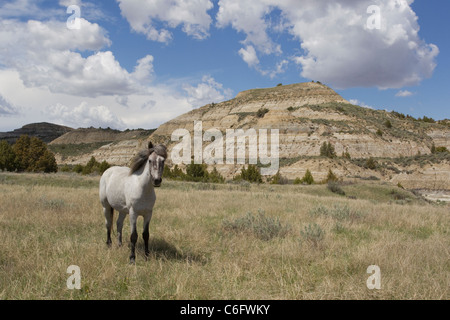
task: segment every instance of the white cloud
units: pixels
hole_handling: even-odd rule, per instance
[[[207,11],[213,8],[213,3],[209,0],[194,0],[190,1],[180,0],[116,0],[119,4],[122,14],[127,20],[134,31],[145,34],[149,40],[157,41],[167,43],[172,39],[172,34],[168,28],[175,28],[181,25],[184,32],[190,36],[197,39],[205,39],[209,34],[209,30],[212,20]],[[158,29],[155,25],[162,22],[166,27]]]
[[[280,55],[283,49],[270,38],[272,33],[286,31],[299,41],[302,52],[292,59],[302,68],[301,75],[306,78],[319,80],[339,88],[360,87],[397,88],[419,84],[420,81],[431,76],[436,65],[436,58],[439,53],[438,47],[427,43],[418,36],[419,29],[418,18],[410,6],[413,0],[405,1],[383,0],[339,0],[331,2],[324,0],[262,0],[247,2],[236,0],[220,0],[217,18],[217,26],[224,27],[230,25],[236,30],[245,34],[246,38],[243,42],[247,47],[253,45],[256,50],[255,57],[258,53]],[[381,14],[381,29],[367,29],[367,20],[371,15],[367,13],[367,7],[375,4],[379,6]],[[281,22],[275,25],[271,23],[270,16],[276,9],[280,12]],[[239,52],[244,59],[243,51]]]
[[[208,76],[203,76],[202,80],[203,81],[196,86],[188,85],[184,85],[183,88],[188,94],[188,102],[194,107],[200,107],[210,103],[216,102],[220,102],[231,97],[232,92],[228,89],[224,89],[222,84],[215,81],[212,77]]]
[[[130,73],[121,67],[111,51],[98,51],[112,44],[104,30],[98,25],[81,18],[81,30],[68,30],[64,22],[52,21],[43,22],[31,20],[27,22],[21,22],[14,20],[4,20],[0,22],[0,42],[5,45],[0,50],[0,64],[17,70],[25,85],[29,87],[45,87],[55,93],[65,93],[89,97],[94,97],[104,95],[121,95],[139,92],[142,88],[142,82],[149,81],[153,72],[153,57],[148,55],[138,61],[134,72]],[[80,52],[88,52],[95,51],[96,53],[83,57]]]
[[[246,49],[242,48],[239,50],[239,54],[242,58],[249,66],[250,67],[255,67],[259,65],[259,60],[257,56],[255,48],[252,46],[250,45],[245,48]]]
[[[399,90],[401,91],[397,92],[395,96],[398,97],[407,97],[411,96],[415,94],[414,92],[411,92],[407,90]]]
[[[216,17],[218,27],[223,28],[230,25],[239,32],[245,33],[246,39],[242,42],[247,45],[253,44],[260,52],[266,54],[281,53],[281,47],[272,41],[267,32],[270,25],[270,21],[266,20],[267,15],[272,11],[273,5],[268,1],[263,0],[257,1],[222,0],[221,0],[219,2],[219,10]]]
[[[350,99],[349,101],[351,104],[366,108],[372,109],[376,109],[374,107],[370,106],[363,102],[356,99]]]
[[[138,81],[142,82],[150,80],[150,77],[153,73],[153,63],[154,59],[152,55],[147,55],[147,56],[139,60],[137,65],[133,73],[134,78]]]
[[[79,127],[90,127],[90,126],[107,128],[106,127],[125,129],[126,126],[123,121],[118,118],[110,109],[103,105],[93,106],[89,106],[87,102],[83,102],[74,108],[68,107],[59,103],[47,108],[46,112],[49,116],[50,120],[69,125],[76,128]]]

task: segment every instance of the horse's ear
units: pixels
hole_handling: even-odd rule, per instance
[[[148,149],[149,149],[153,148],[153,144],[150,140],[148,143]]]

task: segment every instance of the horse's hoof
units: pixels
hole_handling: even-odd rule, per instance
[[[131,265],[135,265],[135,258],[130,258],[130,260],[129,264]]]

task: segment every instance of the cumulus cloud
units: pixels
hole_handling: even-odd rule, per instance
[[[252,46],[250,45],[245,48],[246,49],[242,48],[239,50],[239,54],[242,58],[249,66],[250,67],[254,67],[258,66],[260,62],[257,56],[255,48]]]
[[[359,99],[350,99],[349,101],[351,104],[366,108],[372,109],[376,109],[375,108],[363,102],[358,100]]]
[[[184,32],[188,35],[198,39],[205,39],[209,34],[209,30],[212,20],[207,11],[213,8],[213,3],[209,0],[195,0],[191,1],[177,0],[117,0],[119,4],[122,14],[127,20],[134,31],[145,34],[149,40],[157,41],[165,43],[169,42],[172,38],[172,34],[169,30],[177,27],[181,25]],[[156,27],[161,21],[165,26],[161,28]]]
[[[56,93],[66,93],[88,97],[94,97],[102,95],[121,95],[134,93],[142,89],[140,83],[145,80],[149,80],[153,69],[153,57],[148,55],[138,61],[134,72],[130,73],[121,67],[111,51],[98,51],[112,44],[105,32],[99,25],[81,18],[81,28],[77,30],[68,30],[64,22],[52,21],[43,22],[31,20],[27,22],[22,22],[14,20],[6,20],[0,21],[0,42],[4,45],[0,53],[0,63],[11,68],[18,70],[25,85],[31,87],[45,87]],[[79,52],[86,52],[85,57]],[[90,55],[89,52],[97,52]]]
[[[406,90],[399,90],[401,91],[397,92],[395,96],[398,97],[409,97],[415,94],[416,93]]]
[[[126,127],[123,121],[118,118],[110,109],[103,105],[89,106],[87,102],[82,102],[81,104],[73,108],[67,106],[59,103],[47,108],[46,112],[52,120],[60,123],[64,123],[76,128],[79,127],[89,127],[91,126],[104,128],[109,127],[123,129]]]
[[[311,79],[316,79],[339,88],[361,87],[398,88],[419,84],[420,81],[431,76],[436,66],[436,60],[439,50],[436,45],[428,44],[418,36],[419,26],[417,16],[410,6],[413,0],[339,0],[335,1],[317,0],[264,0],[245,2],[238,0],[220,0],[217,21],[219,27],[231,26],[236,30],[245,34],[246,38],[243,42],[247,47],[239,52],[242,58],[254,62],[250,67],[255,67],[256,59],[250,59],[248,48],[253,45],[256,50],[254,57],[259,53],[280,55],[283,49],[271,39],[271,33],[286,31],[299,42],[300,54],[290,58],[301,68],[301,76]],[[370,28],[367,23],[371,16],[367,9],[372,5],[377,5],[380,13],[380,28]],[[271,24],[271,15],[280,11],[281,22],[275,25]]]
[[[214,80],[211,76],[203,76],[202,82],[195,86],[187,84],[182,87],[187,92],[188,96],[188,102],[194,107],[200,107],[209,103],[216,102],[220,102],[226,99],[230,99],[232,94],[231,90],[223,88],[223,85]]]

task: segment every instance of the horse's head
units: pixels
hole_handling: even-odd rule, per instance
[[[167,158],[167,151],[165,145],[160,145],[154,146],[150,141],[148,144],[148,148],[140,152],[133,158],[130,169],[130,174],[140,174],[145,171],[145,168],[148,163],[148,169],[147,171],[151,182],[154,187],[158,187],[161,185],[165,159]],[[141,169],[144,168],[144,170]]]
[[[149,141],[148,148],[150,153],[148,158],[150,178],[152,183],[154,187],[158,187],[161,185],[165,159],[167,158],[167,151],[165,145],[159,145],[155,146]]]

